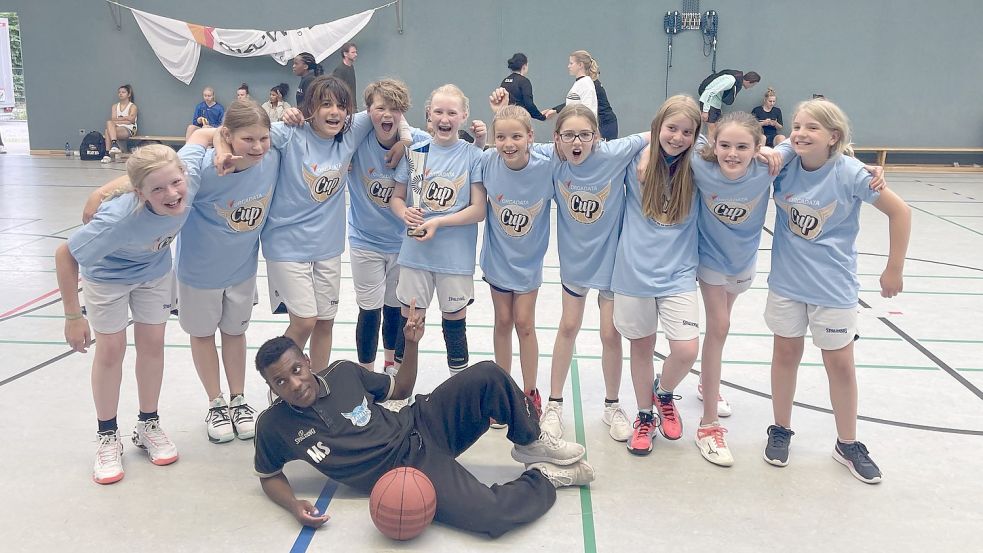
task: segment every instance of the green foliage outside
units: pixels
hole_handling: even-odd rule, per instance
[[[27,117],[24,84],[24,76],[22,54],[22,46],[19,25],[19,20],[16,13],[10,12],[0,12],[0,18],[5,18],[9,20],[10,40],[10,44],[15,98],[14,119],[19,120],[26,120]]]

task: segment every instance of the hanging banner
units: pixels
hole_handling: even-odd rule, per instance
[[[222,54],[237,57],[271,56],[279,65],[285,65],[300,52],[309,52],[320,62],[363,29],[378,8],[366,11],[334,21],[300,29],[265,31],[246,29],[225,29],[194,24],[168,18],[129,8],[148,42],[167,71],[180,81],[189,85],[195,74],[200,56],[200,47],[204,46]]]
[[[0,109],[13,107],[15,103],[15,94],[13,80],[12,62],[9,35],[9,21],[5,18],[0,18]]]

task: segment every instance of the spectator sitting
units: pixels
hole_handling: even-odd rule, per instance
[[[202,94],[204,100],[196,106],[193,117],[192,124],[187,127],[186,134],[186,141],[194,131],[200,128],[218,127],[221,126],[225,111],[223,106],[215,100],[214,89],[209,86],[204,88]]]
[[[138,109],[134,101],[133,87],[129,84],[124,84],[118,88],[118,96],[119,100],[111,109],[110,119],[106,124],[106,146],[108,154],[117,154],[122,152],[118,142],[120,140],[124,141],[124,148],[128,138],[136,134]],[[102,163],[109,163],[112,159],[108,155],[103,158]]]
[[[251,100],[249,89],[249,86],[245,83],[241,83],[239,87],[237,88],[236,93],[236,100]]]
[[[269,101],[262,104],[262,108],[266,111],[270,119],[271,123],[281,121],[284,112],[292,106],[283,99],[288,95],[289,88],[286,83],[282,83],[271,88],[270,92]]]
[[[762,129],[766,139],[766,146],[772,147],[784,141],[786,137],[778,132],[783,129],[783,124],[782,111],[776,105],[776,91],[770,86],[764,94],[763,104],[754,108],[751,113],[758,119],[762,126]]]

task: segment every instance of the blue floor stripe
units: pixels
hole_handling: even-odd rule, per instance
[[[322,514],[326,513],[327,507],[336,491],[338,487],[338,483],[333,480],[329,479],[322,490],[315,504],[317,511]],[[309,546],[317,529],[305,526],[303,527],[290,550],[290,553],[305,553]]]

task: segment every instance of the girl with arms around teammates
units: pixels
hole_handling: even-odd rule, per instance
[[[170,314],[174,295],[170,245],[188,216],[187,206],[196,192],[194,184],[189,185],[184,166],[174,151],[161,144],[137,149],[127,162],[128,191],[102,204],[93,218],[55,251],[56,270],[66,316],[65,337],[75,351],[85,352],[92,339],[96,339],[91,381],[98,422],[98,446],[92,479],[99,484],[110,484],[123,478],[122,453],[117,415],[129,310],[132,315],[137,356],[135,363],[140,410],[132,438],[133,444],[147,451],[154,465],[167,465],[179,459],[177,449],[161,428],[157,411],[163,373],[165,324]],[[77,291],[80,266],[86,307],[84,316]]]
[[[665,438],[675,440],[681,437],[681,422],[674,403],[673,391],[693,365],[698,353],[699,309],[696,291],[697,245],[697,201],[691,168],[690,152],[701,126],[699,107],[691,97],[680,95],[668,98],[652,121],[651,132],[658,137],[658,147],[650,147],[648,163],[642,179],[638,179],[637,166],[644,152],[635,158],[625,174],[628,195],[625,218],[617,251],[611,288],[614,292],[614,323],[619,332],[631,341],[630,356],[632,379],[639,411],[627,447],[631,454],[646,455],[651,452],[654,428],[657,424]],[[661,376],[654,381],[653,355],[660,318],[669,343],[670,355],[664,360]],[[653,402],[658,410],[659,423],[654,419]]]
[[[417,307],[429,306],[435,291],[442,316],[442,326],[449,368],[452,375],[467,367],[469,358],[466,334],[466,309],[473,301],[473,281],[478,223],[485,218],[485,191],[482,184],[481,151],[458,138],[458,130],[469,114],[469,101],[458,87],[448,83],[431,92],[429,115],[435,133],[432,139],[414,145],[412,155],[422,167],[412,167],[407,163],[398,171],[396,188],[391,202],[394,212],[414,234],[404,237],[398,260],[400,267],[397,296],[403,307],[401,327],[405,325],[408,306],[414,299]],[[397,342],[396,363],[401,362],[403,342]],[[413,191],[412,201],[408,203],[408,188]],[[419,177],[419,181],[412,181],[411,176]]]
[[[482,156],[482,175],[487,197],[486,222],[480,260],[484,280],[489,284],[495,313],[494,334],[495,362],[510,373],[512,364],[512,333],[514,328],[518,336],[520,363],[524,393],[541,409],[541,401],[537,386],[539,349],[535,326],[535,308],[542,277],[543,260],[549,243],[550,227],[550,208],[553,196],[551,157],[531,152],[533,137],[531,118],[526,108],[517,105],[501,106],[492,105],[494,111],[498,107],[492,127],[495,148],[486,150]]]
[[[796,110],[789,142],[797,156],[775,180],[776,223],[765,320],[774,334],[772,389],[775,424],[768,427],[768,442],[763,456],[771,465],[786,466],[792,433],[791,418],[797,371],[803,352],[805,332],[811,331],[813,343],[822,350],[838,438],[832,456],[847,467],[856,478],[871,484],[880,482],[883,476],[864,445],[856,440],[857,388],[854,354],[859,286],[856,244],[861,204],[866,201],[888,216],[890,244],[887,265],[880,278],[882,297],[893,297],[902,291],[903,265],[910,234],[910,208],[888,188],[875,193],[869,186],[872,177],[863,168],[862,163],[846,154],[851,153],[849,120],[840,108],[824,98],[802,102]]]

